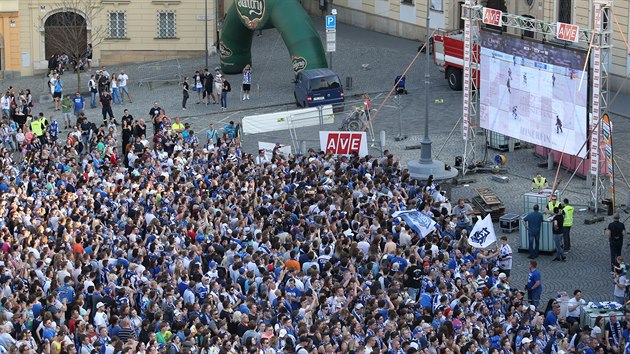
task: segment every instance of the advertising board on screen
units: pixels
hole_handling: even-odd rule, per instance
[[[480,124],[483,128],[538,145],[582,157],[586,156],[587,148],[582,146],[587,138],[587,97],[588,77],[583,72],[586,52],[563,48],[490,32],[481,32],[480,75]],[[585,81],[580,85],[582,76]]]

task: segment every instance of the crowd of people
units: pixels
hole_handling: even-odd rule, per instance
[[[109,120],[100,125],[90,111],[73,110],[70,122],[61,129],[55,118],[28,115],[26,120],[16,120],[17,101],[13,101],[2,123],[3,143],[0,161],[0,331],[0,353],[261,353],[434,353],[446,354],[623,352],[630,336],[630,316],[591,328],[580,323],[581,292],[575,291],[567,318],[562,318],[558,302],[552,298],[546,307],[526,298],[526,292],[542,291],[543,282],[535,260],[531,260],[528,285],[520,290],[511,283],[512,252],[505,237],[496,248],[480,251],[467,243],[474,212],[462,199],[451,209],[446,195],[435,181],[421,182],[412,179],[396,157],[386,151],[384,156],[335,156],[311,149],[304,155],[284,155],[276,148],[269,157],[243,152],[234,122],[219,129],[210,124],[203,137],[175,116],[172,120],[156,101],[147,113],[125,111],[120,126]],[[416,208],[439,223],[436,231],[424,236],[391,213]],[[7,96],[22,96],[10,89]]]

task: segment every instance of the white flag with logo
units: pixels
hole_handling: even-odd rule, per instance
[[[472,230],[469,238],[468,243],[472,246],[476,248],[485,248],[492,244],[492,243],[496,242],[496,236],[490,214],[488,214],[482,219],[477,221]]]

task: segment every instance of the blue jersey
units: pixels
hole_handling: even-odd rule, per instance
[[[541,275],[539,270],[537,269],[533,269],[528,275],[528,281],[527,285],[528,289],[532,289],[532,288],[537,281],[541,281]],[[533,289],[533,291],[540,292],[542,292],[542,284],[535,289]]]
[[[49,132],[52,137],[58,137],[59,132],[59,128],[58,123],[56,119],[53,119],[51,123],[49,124],[48,129]]]
[[[202,284],[198,284],[196,287],[195,291],[196,295],[199,299],[200,304],[201,303],[204,303],[209,291],[208,287]]]
[[[83,96],[76,96],[73,98],[73,102],[74,110],[77,111],[83,110],[85,100]]]
[[[251,70],[246,70],[244,71],[243,72],[243,79],[242,83],[245,84],[251,84]]]

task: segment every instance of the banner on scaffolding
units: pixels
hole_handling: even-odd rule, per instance
[[[590,161],[590,171],[591,175],[597,176],[602,173],[599,170],[600,158],[599,154],[600,140],[600,86],[602,81],[601,76],[601,59],[602,51],[600,46],[597,44],[592,46],[591,50],[592,62],[592,79],[590,123],[590,133],[589,137],[590,145],[589,153]],[[602,28],[601,8],[601,4],[594,2],[594,28],[597,30]]]
[[[607,169],[607,174],[609,178],[610,183],[611,197],[612,204],[614,207],[614,198],[615,194],[614,183],[614,169],[613,146],[612,135],[613,127],[612,123],[608,114],[603,114],[601,120],[602,118],[602,138],[603,148],[605,156]]]

